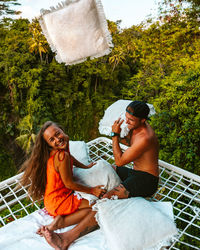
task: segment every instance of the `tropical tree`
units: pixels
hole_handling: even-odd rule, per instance
[[[189,17],[198,19],[200,16],[200,1],[198,0],[163,0],[159,2],[160,8],[160,14],[159,12],[160,18],[163,17],[167,18],[169,20],[173,16],[181,13],[183,15],[181,16],[187,15],[189,19]]]
[[[15,138],[24,133],[17,126],[25,116],[29,115],[33,118],[36,111],[42,106],[41,102],[36,100],[36,104],[34,102],[37,94],[40,81],[41,70],[38,66],[38,62],[35,56],[29,52],[28,40],[31,35],[28,28],[29,21],[26,19],[18,19],[14,20],[5,18],[1,20],[0,31],[1,35],[0,44],[0,104],[1,108],[0,123],[0,147],[2,152],[9,152],[17,167],[22,158],[20,160],[21,152],[23,154],[19,149],[15,141]]]
[[[35,141],[36,136],[33,130],[33,124],[32,117],[29,115],[27,115],[20,121],[18,126],[17,127],[20,131],[20,137],[19,135],[16,139],[16,141],[22,148],[27,154],[29,154],[33,145]]]
[[[29,44],[30,53],[35,52],[36,54],[39,53],[41,63],[42,61],[43,63],[43,54],[46,54],[45,61],[48,62],[48,55],[47,53],[49,49],[48,43],[47,43],[46,39],[42,33],[40,23],[39,25],[39,21],[35,18],[29,25],[29,29],[31,34],[32,34],[32,37],[28,40]]]
[[[199,116],[200,109],[199,86],[199,64],[200,54],[199,52],[200,36],[198,19],[194,16],[188,15],[188,10],[182,11],[163,19],[162,22],[155,22],[142,32],[139,40],[135,40],[136,45],[140,51],[138,72],[130,77],[123,89],[124,97],[128,99],[141,99],[153,104],[158,114],[150,120],[158,135],[160,143],[160,158],[173,164],[184,168],[199,174],[198,165],[200,161],[199,150],[200,141],[199,140],[200,123]]]
[[[113,72],[115,68],[116,68],[118,64],[123,63],[123,62],[125,59],[125,54],[122,48],[123,47],[115,47],[114,50],[113,55],[109,57],[109,63],[113,64],[112,72]]]
[[[18,143],[23,147],[24,151],[29,151],[39,127],[47,120],[52,120],[61,124],[72,140],[82,140],[87,141],[99,136],[98,129],[99,122],[103,115],[106,108],[118,99],[139,99],[153,104],[157,112],[156,116],[149,121],[156,131],[160,142],[160,158],[176,165],[197,173],[199,169],[199,113],[200,100],[199,96],[199,63],[200,59],[199,48],[199,22],[195,15],[190,14],[191,9],[184,9],[180,6],[169,8],[168,12],[164,9],[160,20],[156,22],[149,20],[137,26],[133,26],[123,30],[119,28],[119,23],[108,22],[109,29],[115,46],[110,54],[96,59],[84,61],[84,63],[68,66],[56,62],[53,54],[48,47],[37,20],[32,23],[25,19],[12,20],[3,18],[0,23],[0,103],[1,107],[0,116],[0,153],[0,158],[6,151],[6,157],[10,157],[9,164],[20,165],[16,160],[20,158]]]
[[[21,13],[20,11],[15,11],[17,10],[10,9],[10,5],[14,5],[15,6],[20,5],[22,4],[18,3],[18,0],[1,0],[0,3],[0,16],[3,15],[17,15]]]

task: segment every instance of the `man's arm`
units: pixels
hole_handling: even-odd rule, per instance
[[[117,136],[113,137],[112,138],[112,143],[113,153],[115,161],[115,163],[118,167],[118,159],[120,159],[122,155],[123,154],[121,149],[119,145],[119,137]]]
[[[116,136],[112,138],[113,148],[113,153],[115,160],[115,164],[118,166],[122,166],[131,162],[139,158],[146,150],[148,146],[148,140],[143,136],[138,136],[138,137],[131,146],[130,148],[129,148],[123,153],[120,147],[119,142],[119,138]]]
[[[129,140],[128,136],[127,136],[123,138],[119,138],[119,142],[127,146],[130,146],[130,138]]]

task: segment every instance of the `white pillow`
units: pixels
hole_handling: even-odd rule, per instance
[[[79,161],[85,165],[88,165],[90,161],[89,152],[89,150],[87,144],[83,141],[71,141],[70,139],[69,144],[69,149],[72,156],[73,156]]]
[[[91,168],[88,169],[74,168],[73,173],[74,179],[79,183],[90,187],[94,187],[98,185],[104,185],[104,189],[105,188],[109,191],[120,184],[121,182],[120,178],[110,164],[104,160],[98,160],[95,165]],[[98,199],[96,196],[88,194],[82,192],[78,192],[81,196],[81,197],[86,199],[90,201],[90,203]]]
[[[107,23],[101,2],[100,0],[66,0],[58,4],[56,8],[51,7],[51,10],[41,10],[40,22],[42,30],[53,52],[56,52],[56,60],[60,63],[64,62],[67,65],[78,63],[85,61],[88,57],[92,58],[96,58],[110,53],[111,51],[110,47],[113,47],[111,36],[108,30]]]
[[[99,130],[100,134],[104,134],[109,136],[112,130],[112,126],[115,120],[116,120],[119,118],[123,119],[124,121],[121,126],[122,131],[121,129],[120,137],[122,138],[126,136],[128,134],[129,130],[127,127],[127,125],[125,122],[125,117],[126,107],[133,101],[129,100],[119,100],[115,102],[106,109],[103,118],[100,120],[99,125]],[[155,110],[152,104],[146,104],[149,106],[150,110],[149,116],[153,115],[155,114]]]
[[[146,249],[157,250],[166,245],[166,241],[171,239],[176,233],[177,235],[177,230],[172,218],[166,215],[166,212],[162,212],[163,208],[163,204],[159,208],[159,203],[147,201],[147,200],[141,197],[134,198],[114,200],[105,199],[97,201],[96,205],[92,208],[97,211],[96,218],[100,227],[104,234],[106,238],[107,244],[109,249],[122,250],[140,250]],[[171,210],[171,214],[173,215],[171,203],[168,202],[167,206],[169,211]],[[156,204],[158,207],[157,209]]]

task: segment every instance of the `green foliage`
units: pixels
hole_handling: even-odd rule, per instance
[[[22,199],[24,200],[20,200],[21,204],[18,204],[20,203],[10,205],[10,209],[7,209],[7,208],[1,211],[0,210],[0,215],[2,219],[2,220],[0,223],[0,228],[4,226],[3,225],[2,221],[6,224],[7,224],[15,220],[15,218],[19,219],[24,217],[27,216],[27,213],[30,214],[39,209],[38,208],[38,207],[42,209],[43,207],[44,209],[44,205],[43,201],[36,202],[33,204],[31,200],[27,198]],[[27,212],[26,213],[24,209],[22,209],[22,204],[25,209],[26,207],[26,210]],[[12,214],[11,215],[11,210],[14,213]]]
[[[4,151],[3,147],[0,144],[0,167],[1,165],[0,170],[0,181],[2,181],[16,174],[17,170],[15,165],[12,159],[12,157],[8,152]]]
[[[49,51],[49,47],[45,37],[43,36],[41,28],[38,20],[36,19],[35,18],[29,26],[29,30],[32,35],[32,36],[28,41],[29,45],[29,49],[31,53],[34,52],[37,54],[39,54],[41,63],[44,61],[46,61],[47,63],[48,59],[47,52]],[[45,54],[46,55],[45,60],[43,58],[43,54]]]
[[[50,50],[36,19],[31,23],[25,19],[14,20],[8,19],[2,19],[0,23],[0,102],[1,106],[0,117],[0,143],[5,153],[9,152],[17,160],[15,147],[11,149],[10,144],[19,144],[28,153],[34,140],[35,135],[42,124],[49,119],[61,124],[72,140],[90,140],[98,136],[98,124],[103,115],[106,108],[118,99],[138,99],[151,103],[155,106],[157,113],[150,122],[156,131],[160,144],[160,159],[199,174],[198,166],[200,162],[199,155],[199,116],[200,62],[199,64],[200,53],[199,48],[200,36],[198,19],[192,13],[190,9],[185,9],[172,5],[170,10],[161,10],[160,22],[146,23],[123,30],[119,30],[119,23],[108,22],[110,32],[115,46],[109,55],[72,66],[66,66],[55,61],[54,55]],[[14,164],[19,165],[15,160]]]
[[[157,115],[151,119],[151,123],[159,137],[160,145],[160,158],[168,162],[198,174],[200,173],[198,167],[200,162],[199,147],[200,143],[199,138],[200,125],[199,114],[200,110],[199,106],[200,102],[199,93],[200,89],[199,80],[199,60],[200,56],[199,49],[199,37],[200,33],[196,19],[189,19],[177,15],[164,23],[154,23],[142,33],[142,40],[140,43],[142,53],[140,59],[140,66],[138,72],[131,77],[122,90],[125,98],[130,99],[134,98],[144,100],[153,104],[157,111]]]
[[[26,115],[19,123],[18,128],[19,129],[21,134],[16,138],[16,142],[21,146],[24,151],[28,154],[30,153],[32,146],[35,141],[36,136],[33,132],[33,124],[32,117],[30,115]]]
[[[200,113],[200,109],[199,105],[200,101],[200,63],[193,61],[190,66],[191,68],[186,69],[181,67],[177,67],[177,71],[172,74],[164,80],[162,85],[163,89],[163,98],[155,98],[155,104],[160,112],[152,120],[152,124],[156,130],[161,143],[160,157],[164,160],[170,162],[175,165],[180,166],[192,172],[200,174],[198,166],[200,160],[199,149]]]

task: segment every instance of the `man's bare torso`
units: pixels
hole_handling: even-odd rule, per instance
[[[137,144],[142,142],[144,146],[143,145],[143,150],[139,156],[135,159],[133,159],[134,165],[134,169],[137,170],[147,172],[155,176],[159,176],[158,163],[158,156],[159,146],[157,138],[153,130],[150,125],[146,122],[144,127],[138,130],[131,130],[126,138],[126,142],[127,143],[121,142],[127,145],[134,150]]]

